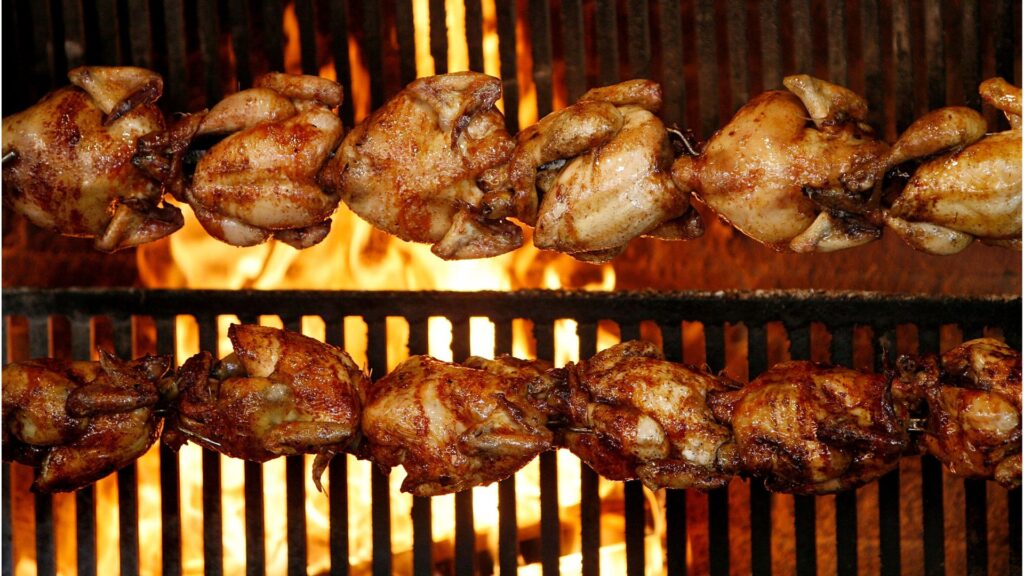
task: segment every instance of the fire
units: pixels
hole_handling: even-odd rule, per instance
[[[403,242],[373,228],[343,206],[333,216],[332,232],[322,243],[301,252],[274,241],[250,248],[234,248],[210,238],[184,206],[187,222],[185,228],[164,241],[140,248],[138,255],[140,274],[145,286],[168,288],[415,290],[512,290],[523,288],[613,290],[617,279],[611,266],[596,267],[580,264],[566,255],[539,252],[531,243],[514,253],[479,261],[443,262],[431,254],[428,246]],[[221,458],[223,533],[231,535],[232,545],[224,548],[224,566],[226,573],[241,573],[245,568],[244,463],[225,457]],[[263,464],[265,503],[265,548],[268,573],[284,573],[287,565],[284,517],[285,463],[281,459]],[[332,487],[349,490],[350,562],[358,574],[371,563],[370,536],[359,531],[371,524],[369,503],[362,488],[370,484],[371,464],[348,456],[349,487]],[[202,481],[185,474],[181,479],[183,566],[186,574],[202,572]],[[329,570],[327,499],[306,479],[309,571],[315,573]],[[411,497],[398,492],[404,473],[398,468],[392,472],[392,548],[396,555],[412,549]],[[540,519],[539,465],[535,462],[516,475],[519,526],[537,526]],[[458,0],[446,0],[449,71],[468,69],[464,4]],[[523,127],[537,120],[536,92],[529,72],[530,51],[523,17],[517,30],[521,104],[518,117]],[[497,485],[474,489],[474,526],[497,558]],[[369,77],[358,41],[349,37],[349,57],[355,93],[344,95],[354,103],[357,122],[369,115]],[[413,2],[417,75],[433,75],[436,66],[430,51],[428,0]],[[580,461],[566,451],[558,452],[560,506],[565,511],[577,510],[580,502]],[[500,71],[495,0],[482,1],[485,71],[497,77]],[[561,319],[555,323],[555,365],[579,361],[576,322]],[[454,496],[445,496],[432,501],[433,541],[454,541]],[[452,326],[446,318],[429,318],[429,354],[452,361]],[[403,318],[387,319],[389,371],[407,357],[408,325]],[[470,318],[471,354],[494,357],[495,327],[487,318]],[[345,318],[345,347],[358,364],[367,365],[366,325],[360,318]],[[299,72],[298,24],[292,5],[285,11],[286,70]],[[178,326],[177,354],[180,362],[199,350],[198,331],[194,319],[182,317]],[[513,322],[513,354],[523,358],[536,356],[528,322]],[[663,530],[657,528],[646,540],[648,565],[660,572]],[[602,566],[625,566],[624,546],[620,541],[601,548]],[[181,469],[201,469],[201,450],[187,445],[180,453]],[[320,318],[305,318],[302,332],[323,340],[326,328]],[[143,488],[139,508],[159,514],[159,494]],[[218,318],[219,355],[231,350],[226,338],[227,326],[238,318]],[[562,557],[563,574],[580,571],[579,553]],[[598,335],[599,350],[611,346],[619,339],[602,325]],[[144,542],[159,541],[159,526],[143,530],[144,549],[160,548]],[[622,489],[620,484],[601,480],[602,498]],[[143,558],[143,573],[159,572],[159,559]],[[335,78],[333,61],[322,65],[321,76]],[[281,327],[280,318],[263,317],[261,323]],[[140,466],[152,466],[159,458],[151,452]],[[539,573],[539,564],[521,568],[523,574]],[[648,493],[652,506],[658,506],[654,494]]]

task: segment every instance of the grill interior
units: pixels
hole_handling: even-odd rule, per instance
[[[529,320],[537,358],[554,358],[556,320],[576,320],[580,358],[596,353],[598,327],[613,322],[623,340],[642,337],[660,341],[668,359],[706,365],[716,371],[731,366],[732,376],[759,375],[783,349],[794,358],[812,358],[879,371],[899,353],[937,351],[981,334],[1002,335],[1012,346],[1020,346],[1021,298],[910,297],[861,293],[781,292],[750,293],[592,294],[557,292],[479,293],[264,292],[104,290],[37,291],[7,289],[3,294],[9,336],[4,361],[50,355],[87,359],[94,344],[109,347],[125,357],[149,352],[175,354],[176,316],[193,315],[198,324],[200,349],[217,350],[219,315],[236,314],[244,323],[275,314],[287,329],[301,330],[303,316],[322,318],[328,342],[344,347],[344,318],[359,317],[367,326],[366,358],[373,375],[387,372],[387,318],[400,317],[409,322],[408,353],[426,353],[428,317],[442,316],[451,321],[454,358],[469,356],[470,317],[483,316],[495,324],[495,353],[511,352],[513,321]],[[871,486],[833,496],[792,498],[792,512],[773,504],[774,497],[754,483],[742,481],[704,495],[669,489],[650,499],[637,481],[624,483],[624,539],[629,574],[659,573],[662,567],[645,564],[644,539],[655,517],[665,522],[666,555],[663,563],[667,574],[747,572],[769,574],[784,561],[799,574],[876,572],[889,574],[954,571],[1010,573],[1020,570],[1020,489],[1008,492],[982,481],[952,479],[932,458],[921,458],[913,473],[896,471]],[[329,490],[329,573],[515,573],[521,558],[540,562],[546,575],[560,572],[560,558],[576,545],[582,574],[598,574],[601,505],[596,474],[582,466],[579,543],[566,543],[558,497],[559,470],[554,452],[540,456],[540,533],[530,542],[517,537],[515,480],[500,483],[497,555],[479,547],[474,533],[471,490],[456,496],[454,552],[438,563],[431,533],[431,499],[413,499],[413,546],[411,556],[392,554],[388,476],[375,468],[371,479],[373,564],[350,567],[348,499],[345,490]],[[4,463],[4,573],[14,574],[14,558],[35,556],[40,575],[56,573],[56,546],[51,495],[34,496],[34,551],[16,548],[33,540],[32,534],[12,532],[12,518],[23,516],[24,494],[11,495],[12,465]],[[198,473],[180,468],[177,454],[160,446],[162,573],[182,574],[179,475]],[[220,455],[203,453],[203,560],[206,574],[222,574],[224,547],[237,545],[237,538],[222,532]],[[301,457],[287,458],[287,562],[289,574],[307,574],[307,525],[303,503],[307,468]],[[259,575],[265,571],[263,471],[259,464],[245,463],[246,573]],[[121,573],[139,572],[138,483],[134,464],[117,474]],[[92,486],[74,494],[78,574],[96,574],[96,508]],[[346,460],[338,457],[329,465],[329,486],[346,486]],[[779,526],[788,526],[795,542],[778,541]],[[917,517],[908,517],[907,498],[918,500]],[[687,507],[706,507],[707,513],[700,521]],[[818,510],[833,510],[830,526],[821,520]],[[705,549],[693,550],[695,540],[706,538]]]

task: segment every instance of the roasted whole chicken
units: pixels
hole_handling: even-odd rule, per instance
[[[966,477],[993,479],[1009,489],[1021,486],[1021,354],[995,339],[983,338],[965,342],[940,356],[901,357],[898,363],[898,373],[908,389],[925,402],[925,423],[922,442],[926,451],[944,463],[953,474]]]
[[[501,94],[501,80],[478,73],[462,72],[422,78],[411,83],[347,135],[335,155],[320,174],[320,180],[331,193],[339,196],[358,215],[377,227],[404,240],[432,244],[432,252],[444,259],[483,258],[508,252],[522,245],[522,234],[518,226],[502,218],[485,218],[480,201],[485,194],[505,182],[505,167],[515,143],[504,127],[504,118],[495,105]]]
[[[109,252],[156,240],[172,233],[184,224],[183,218],[178,208],[162,204],[161,185],[133,164],[137,142],[143,136],[164,131],[164,117],[154,103],[162,94],[162,77],[148,70],[129,67],[79,67],[70,71],[68,77],[72,85],[52,92],[31,108],[3,119],[3,200],[36,225],[69,236],[93,238],[95,249]]]
[[[498,191],[484,200],[490,214],[511,215],[535,228],[533,239],[536,247],[568,253],[587,262],[607,262],[623,251],[630,240],[645,235],[671,240],[691,239],[703,235],[703,223],[689,202],[689,194],[675,188],[670,173],[674,153],[666,129],[657,115],[663,99],[659,84],[646,80],[633,80],[587,91],[576,104],[552,113],[519,134],[508,172],[513,193]]]
[[[543,370],[509,362],[472,359],[469,366],[443,362],[427,356],[413,356],[370,387],[362,423],[370,459],[384,467],[403,466],[407,474],[401,489],[418,496],[431,496],[456,492],[500,480],[512,474],[541,453],[552,447],[552,433],[546,426],[548,415],[542,410],[544,390],[551,382],[537,388],[536,383],[544,381]]]
[[[159,381],[170,367],[171,358],[150,356],[133,361],[123,361],[101,350],[98,362],[60,360],[49,358],[12,363],[4,367],[2,376],[3,458],[32,466],[37,470],[31,489],[38,492],[73,491],[92,483],[129,464],[145,453],[160,435],[161,420],[154,411],[159,399]]]
[[[176,395],[163,437],[164,442],[177,449],[188,440],[231,457],[260,462],[278,457],[310,453],[317,454],[313,472],[314,481],[320,489],[320,477],[334,454],[354,450],[360,439],[359,424],[364,395],[369,380],[344,351],[300,334],[257,325],[231,325],[228,333],[234,352],[216,363],[207,351],[192,357],[180,369],[175,380]]]
[[[928,113],[913,123],[892,147],[887,166],[896,166],[908,161],[926,159],[916,169],[885,215],[886,224],[913,248],[935,254],[952,254],[964,250],[976,237],[987,243],[1021,250],[1021,156],[1021,90],[998,77],[983,81],[979,89],[982,99],[1005,113],[1011,128],[1003,132],[986,134],[987,125],[983,117],[975,111],[964,107],[946,107]]]
[[[342,102],[343,92],[340,84],[320,77],[270,73],[256,78],[254,87],[228,96],[207,112],[186,117],[165,134],[145,140],[142,147],[153,157],[171,156],[170,166],[160,167],[176,196],[189,204],[206,231],[223,242],[237,246],[253,246],[272,237],[296,248],[307,248],[320,242],[330,230],[330,217],[338,205],[339,196],[322,188],[317,182],[317,175],[343,136],[344,130],[335,109]],[[195,166],[190,182],[182,179],[180,154],[193,144],[212,136],[226,136],[207,149]]]
[[[721,393],[710,393],[708,401],[717,420],[731,427],[735,441],[735,459],[740,473],[763,479],[766,487],[773,491],[807,494],[829,493],[853,488],[872,481],[896,468],[909,443],[909,419],[907,406],[892,399],[890,379],[884,376],[804,361],[793,361],[776,365],[739,390]]]
[[[738,111],[731,121],[708,141],[698,156],[681,156],[673,166],[673,179],[682,190],[693,191],[715,212],[745,234],[776,249],[800,252],[828,252],[864,244],[880,238],[881,230],[872,217],[878,202],[874,189],[884,173],[884,160],[889,146],[873,137],[870,127],[864,123],[868,106],[860,96],[842,87],[805,75],[785,77],[786,91],[768,91],[756,97]]]
[[[706,401],[709,391],[725,392],[733,387],[730,382],[680,364],[666,361],[656,346],[648,342],[632,341],[614,346],[568,369],[568,384],[563,393],[567,424],[559,441],[605,478],[616,480],[640,478],[650,488],[696,488],[705,490],[726,486],[734,472],[735,463],[729,450],[732,446],[730,429],[716,421]]]

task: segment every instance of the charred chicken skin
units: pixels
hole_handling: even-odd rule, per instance
[[[1021,250],[1021,155],[1021,90],[999,77],[982,82],[979,90],[983,100],[1003,111],[1010,124],[1010,130],[986,135],[986,122],[979,113],[965,107],[947,107],[930,112],[917,120],[902,134],[892,149],[886,164],[893,167],[911,160],[926,159],[916,169],[885,215],[886,224],[915,249],[935,254],[951,254],[964,250],[976,237],[987,243]]]
[[[667,361],[654,345],[646,342],[633,341],[614,346],[568,369],[568,386],[564,391],[567,424],[561,442],[595,471],[609,479],[621,480],[639,478],[652,490],[664,487],[710,489],[727,485],[736,465],[723,448],[731,448],[731,432],[716,421],[706,401],[709,392],[730,390],[731,384],[710,374]]]
[[[215,363],[209,353],[203,352],[189,359],[179,371],[176,380],[177,396],[163,436],[164,443],[176,448],[189,441],[232,457],[261,462],[278,457],[309,453],[318,454],[314,467],[314,480],[318,487],[321,474],[334,454],[354,449],[359,440],[360,414],[368,378],[344,351],[300,334],[257,325],[232,325],[228,333],[235,352]]]
[[[913,384],[913,388],[926,404],[926,423],[922,440],[925,450],[945,464],[951,472],[960,476],[995,480],[1009,489],[1021,486],[1021,354],[995,339],[983,338],[969,341],[946,352],[937,360],[932,356],[900,358],[898,369],[902,380]]]
[[[512,193],[498,191],[485,200],[491,214],[509,214],[534,227],[534,243],[539,248],[564,252],[584,261],[604,262],[618,255],[634,237],[648,235],[670,240],[693,239],[704,233],[699,215],[689,205],[689,195],[674,187],[670,173],[673,156],[667,131],[657,115],[663,99],[659,84],[646,80],[634,80],[588,91],[577,103],[551,114],[519,134],[509,169]]]
[[[332,194],[337,194],[358,215],[377,227],[404,240],[433,244],[432,251],[443,259],[483,258],[508,252],[522,245],[522,234],[518,226],[504,219],[485,218],[481,205],[483,195],[504,181],[504,167],[515,143],[504,127],[504,118],[495,105],[502,92],[500,80],[479,73],[465,72],[422,78],[411,83],[347,135],[336,154],[320,174],[320,180]]]
[[[161,205],[162,194],[160,185],[132,163],[140,137],[165,130],[163,115],[154,104],[162,92],[162,79],[158,74],[141,68],[121,67],[79,67],[68,73],[72,86],[52,92],[31,108],[3,119],[3,200],[34,224],[70,236],[93,238],[95,249],[109,252],[156,240],[172,233],[184,225],[183,217],[177,207]]]
[[[476,367],[448,363],[425,356],[413,356],[370,387],[362,423],[370,458],[383,467],[403,466],[407,474],[401,489],[418,496],[430,496],[456,492],[505,478],[551,447],[552,433],[546,426],[547,416],[536,405],[538,399],[531,396],[531,384],[537,382],[538,370],[517,368],[514,364],[476,359],[470,362]]]
[[[253,88],[226,97],[207,112],[186,117],[167,133],[144,141],[142,148],[158,159],[161,153],[171,157],[169,166],[160,167],[176,196],[188,203],[207,232],[222,241],[235,246],[253,246],[272,237],[296,248],[306,248],[320,242],[330,230],[330,217],[338,205],[338,196],[323,189],[316,181],[317,175],[343,136],[343,127],[334,109],[343,101],[342,87],[331,80],[317,77],[270,73],[256,78]],[[226,136],[206,150],[196,165],[190,181],[182,182],[180,156],[198,137]]]
[[[896,467],[909,442],[909,421],[907,407],[892,400],[890,379],[884,376],[802,361],[778,364],[737,391],[710,394],[709,402],[716,418],[731,427],[735,440],[735,457],[739,472],[762,479],[769,490],[802,494],[821,494],[850,489],[875,480]]]
[[[888,145],[874,138],[865,122],[868,106],[861,97],[844,88],[806,75],[785,77],[786,91],[765,91],[739,110],[730,122],[710,139],[699,156],[681,156],[673,165],[673,176],[680,189],[694,191],[709,207],[743,233],[776,249],[800,252],[828,252],[868,243],[880,237],[881,228],[871,223],[873,188],[883,172],[881,168]]]
[[[170,358],[149,356],[132,362],[123,361],[101,350],[100,360],[96,362],[41,359],[12,363],[3,368],[3,458],[36,467],[36,475],[31,489],[39,492],[72,491],[86,486],[131,463],[147,451],[159,436],[161,421],[154,409],[159,399],[158,382],[170,367]]]

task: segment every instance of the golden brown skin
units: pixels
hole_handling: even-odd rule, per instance
[[[481,205],[482,196],[503,180],[504,167],[515,144],[504,127],[504,118],[495,105],[502,92],[500,80],[479,73],[463,72],[416,79],[347,135],[335,155],[320,175],[321,182],[332,194],[338,194],[355,213],[377,227],[407,241],[433,244],[432,252],[444,259],[482,258],[513,251],[523,243],[520,229],[510,221],[485,218]]]
[[[81,67],[68,72],[72,86],[52,92],[31,108],[3,119],[3,200],[36,225],[70,236],[93,238],[95,249],[113,251],[156,240],[172,233],[184,224],[179,209],[169,205],[161,206],[162,192],[159,184],[133,165],[137,141],[143,136],[164,130],[164,117],[154,103],[162,93],[162,79],[158,74],[140,68],[118,67]]]
[[[588,465],[604,477],[615,480],[639,478],[653,490],[660,488],[696,488],[705,490],[725,486],[731,478],[733,463],[723,458],[722,447],[732,444],[730,430],[716,421],[706,401],[709,391],[728,391],[732,384],[704,372],[667,361],[655,345],[646,342],[632,341],[614,346],[570,368],[565,403],[568,423],[561,442]]]
[[[665,127],[656,115],[661,106],[662,94],[659,84],[646,80],[633,80],[614,85],[590,90],[575,104],[551,114],[520,133],[510,166],[510,179],[514,191],[511,200],[498,194],[486,200],[492,212],[510,211],[517,219],[535,226],[534,243],[539,248],[566,252],[584,261],[601,262],[614,258],[635,236],[650,235],[672,240],[693,238],[703,234],[703,226],[698,214],[690,208],[689,195],[677,189],[670,176],[673,154]]]
[[[738,391],[710,395],[709,401],[716,418],[730,426],[734,435],[738,471],[763,479],[767,488],[774,491],[802,494],[823,494],[853,488],[872,481],[895,468],[909,441],[907,407],[891,399],[889,379],[884,376],[804,361],[791,361],[775,366]]]
[[[148,356],[132,362],[122,361],[101,350],[99,362],[73,361],[46,358],[9,364],[2,371],[3,456],[5,460],[12,460],[36,467],[36,476],[31,489],[40,492],[73,491],[92,483],[132,462],[146,452],[159,435],[161,419],[153,412],[159,398],[158,381],[170,368],[170,358]]]
[[[942,153],[918,166],[904,188],[885,215],[888,226],[915,249],[935,254],[952,254],[961,251],[977,237],[986,242],[1021,250],[1021,157],[1022,153],[1020,123],[1021,91],[1000,78],[993,78],[982,83],[979,90],[984,100],[1004,112],[1011,125],[1011,130],[986,135],[984,118],[975,111],[960,107],[949,107],[930,112],[913,123],[894,145],[887,165],[894,166],[906,161]]]
[[[512,474],[542,452],[551,448],[552,433],[545,427],[546,415],[533,405],[536,400],[530,397],[530,386],[537,376],[537,370],[519,370],[511,363],[487,366],[491,361],[475,360],[470,362],[482,368],[447,363],[425,356],[413,356],[371,386],[363,416],[362,427],[368,443],[369,456],[378,464],[387,467],[402,465],[407,473],[401,489],[418,496],[429,496],[452,493],[500,480]]]
[[[318,455],[314,468],[314,480],[319,488],[320,475],[333,454],[353,449],[359,438],[360,413],[368,378],[344,351],[300,334],[257,325],[231,325],[228,333],[235,352],[215,364],[210,353],[203,352],[189,359],[180,370],[176,379],[177,399],[162,440],[176,449],[188,440],[231,457],[260,462],[282,456],[314,453]]]
[[[995,480],[1009,489],[1021,486],[1021,355],[995,339],[983,338],[965,342],[942,355],[937,363],[933,357],[901,358],[899,366],[902,378],[917,383],[916,390],[924,400],[927,411],[922,442],[926,450],[946,465],[952,473],[962,476]]]
[[[230,134],[214,145],[199,161],[184,195],[203,227],[216,238],[235,246],[249,246],[261,243],[271,237],[301,249],[319,243],[329,233],[331,216],[339,201],[338,195],[322,189],[315,179],[343,135],[343,127],[334,109],[342,102],[342,89],[336,82],[317,77],[270,73],[256,79],[254,88],[236,93],[222,100],[196,123],[194,137],[209,134]]]
[[[805,75],[786,77],[784,83],[789,91],[768,91],[756,97],[738,111],[731,121],[711,138],[697,157],[681,156],[673,166],[673,179],[682,190],[692,190],[715,212],[745,234],[779,250],[827,252],[865,244],[879,238],[881,230],[870,222],[872,188],[881,176],[886,144],[873,138],[869,127],[863,123],[867,113],[866,101],[849,90]]]

